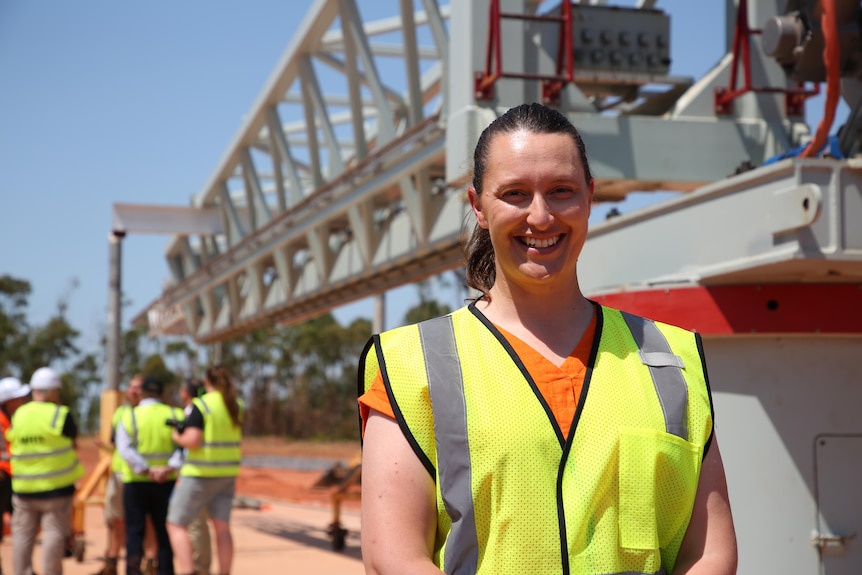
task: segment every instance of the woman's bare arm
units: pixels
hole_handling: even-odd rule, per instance
[[[737,545],[729,501],[725,474],[716,438],[714,438],[704,459],[692,515],[689,526],[681,546],[674,571],[674,575],[682,574],[691,575],[707,574],[712,575],[731,575],[737,572]]]
[[[436,529],[436,506],[434,481],[412,449],[395,420],[372,409],[366,424],[362,458],[362,527],[361,532],[363,561],[368,575],[400,575],[407,573],[418,575],[440,575],[440,571],[431,560]]]

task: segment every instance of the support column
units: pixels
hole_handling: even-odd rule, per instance
[[[100,409],[100,438],[104,445],[111,445],[113,432],[112,423],[114,412],[120,404],[120,397],[119,386],[120,380],[121,337],[121,300],[122,296],[121,281],[122,266],[121,261],[121,244],[126,232],[121,230],[114,230],[109,235],[109,283],[107,329],[106,338],[106,368],[105,385],[101,396]],[[104,451],[102,458],[110,457],[110,451]]]
[[[385,329],[385,302],[386,296],[385,292],[383,292],[374,297],[374,312],[372,329],[373,333],[382,333]]]
[[[121,286],[122,256],[121,243],[126,231],[119,231],[115,230],[109,236],[109,294],[107,328],[107,359],[105,391],[118,391],[120,378],[121,321],[121,303],[122,291]]]

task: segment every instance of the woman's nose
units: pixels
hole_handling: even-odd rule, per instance
[[[529,207],[529,212],[527,217],[527,221],[530,225],[542,228],[549,226],[553,221],[553,214],[551,208],[546,199],[542,194],[535,194],[533,197]]]

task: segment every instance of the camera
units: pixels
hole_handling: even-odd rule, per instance
[[[171,418],[170,419],[166,419],[165,424],[169,426],[173,427],[177,429],[178,433],[182,434],[186,426],[185,421]]]

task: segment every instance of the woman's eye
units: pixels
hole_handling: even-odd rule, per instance
[[[525,192],[515,189],[517,190],[508,190],[503,192],[501,196],[504,198],[508,198],[513,199],[525,196]]]

